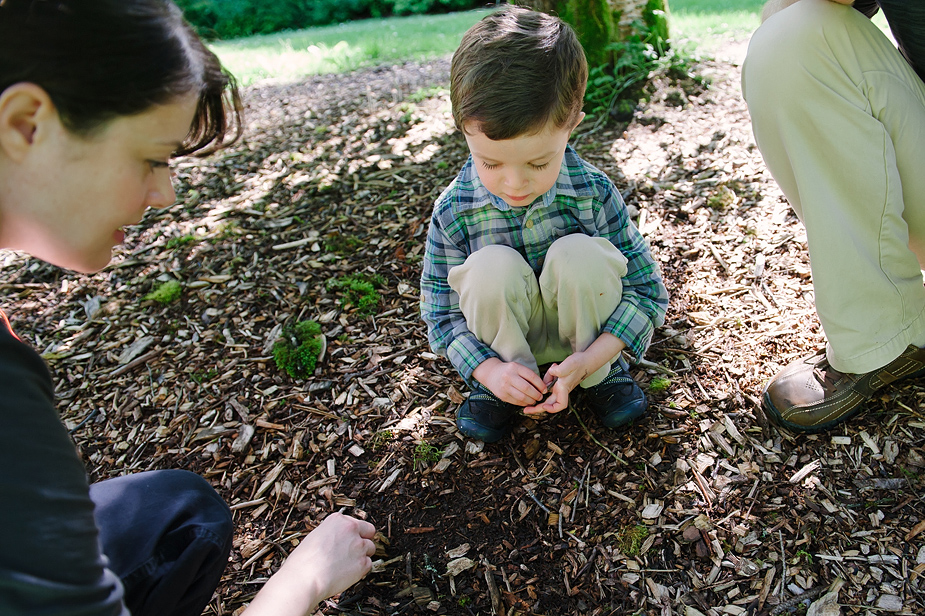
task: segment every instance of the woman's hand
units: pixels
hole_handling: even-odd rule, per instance
[[[279,570],[268,581],[245,611],[245,616],[304,616],[314,610],[318,603],[324,599],[344,591],[365,576],[371,568],[371,558],[376,548],[372,540],[376,528],[370,523],[337,513],[333,513],[308,535],[290,555]]]

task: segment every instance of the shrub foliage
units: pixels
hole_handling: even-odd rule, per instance
[[[485,0],[276,0],[269,2],[262,0],[176,0],[188,20],[203,37],[224,39],[339,23],[356,19],[430,13],[439,13],[469,9],[484,6]]]

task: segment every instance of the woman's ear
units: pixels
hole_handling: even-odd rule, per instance
[[[56,108],[45,90],[35,84],[23,82],[10,86],[0,93],[0,151],[9,158],[15,161],[21,161],[44,134],[49,121],[58,121]]]

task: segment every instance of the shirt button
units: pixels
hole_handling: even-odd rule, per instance
[[[527,229],[532,229],[533,225],[533,223],[532,219],[526,221],[525,225]]]

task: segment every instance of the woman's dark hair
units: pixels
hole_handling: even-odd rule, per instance
[[[234,78],[223,69],[218,59],[203,43],[183,18],[180,10],[170,0],[0,0],[0,93],[15,83],[28,82],[42,87],[53,101],[64,125],[73,133],[88,136],[112,119],[141,113],[156,105],[168,104],[185,95],[198,94],[198,105],[190,131],[175,154],[181,155],[213,151],[234,141],[241,133],[241,101]]]

